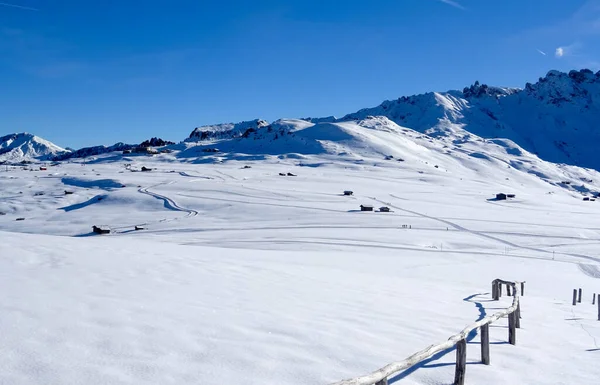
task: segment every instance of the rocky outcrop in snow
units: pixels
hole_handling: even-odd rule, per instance
[[[153,137],[152,139],[146,140],[139,144],[139,147],[161,147],[176,144],[173,142],[164,140],[160,138]]]
[[[238,123],[228,123],[204,126],[194,129],[186,141],[201,141],[219,139],[240,137],[247,133],[252,132],[269,125],[269,123],[260,119],[256,119],[251,121],[246,121]]]
[[[62,161],[73,158],[83,158],[91,156],[95,156],[116,151],[132,150],[138,146],[135,145],[127,144],[119,142],[111,146],[95,146],[83,148],[73,152],[61,154],[57,156],[52,157],[52,160],[57,161]]]

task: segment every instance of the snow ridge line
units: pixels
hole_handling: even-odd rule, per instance
[[[496,280],[501,284],[507,284],[512,286],[514,294],[513,301],[511,306],[490,316],[484,318],[466,327],[460,332],[452,336],[446,341],[437,345],[431,345],[425,349],[414,354],[402,361],[391,363],[367,375],[330,384],[331,385],[370,385],[387,384],[386,379],[394,374],[407,369],[437,354],[453,347],[461,340],[466,340],[467,336],[474,330],[479,328],[484,325],[492,323],[503,317],[513,313],[518,310],[520,297],[518,287],[521,282],[515,281],[515,282]]]

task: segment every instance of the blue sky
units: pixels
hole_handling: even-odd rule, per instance
[[[535,81],[549,70],[600,69],[600,0],[299,0],[288,1],[180,0],[115,1],[95,0],[0,0],[0,134],[28,131],[64,146],[78,147],[122,141],[136,143],[155,135],[180,142],[198,125],[263,118],[270,121],[282,117],[337,116],[379,104],[382,100],[435,90],[461,89],[477,80],[492,85],[519,86]]]

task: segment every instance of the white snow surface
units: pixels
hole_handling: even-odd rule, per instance
[[[402,127],[382,116],[348,122],[279,121],[251,132],[247,137],[176,145],[172,153],[153,156],[109,154],[58,164],[40,172],[38,165],[0,167],[0,312],[0,384],[324,384],[364,374],[444,340],[474,321],[508,306],[512,300],[490,301],[491,281],[496,278],[527,281],[516,347],[507,343],[506,318],[491,326],[491,366],[480,365],[478,334],[470,335],[467,356],[467,384],[596,384],[599,377],[600,326],[591,293],[600,292],[600,225],[600,201],[583,201],[581,196],[600,189],[597,171],[543,161],[509,140],[488,140],[474,135],[452,142]],[[456,356],[452,351],[396,376],[396,384],[451,384]],[[360,204],[391,207],[392,212],[359,212]],[[571,307],[572,289],[583,288],[583,303]],[[112,227],[110,235],[92,235],[92,224]],[[495,201],[498,192],[517,194],[514,199]],[[203,148],[217,146],[220,153],[204,153]],[[353,190],[354,196],[343,196],[343,190]]]

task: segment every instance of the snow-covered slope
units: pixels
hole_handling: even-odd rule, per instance
[[[568,165],[549,162],[526,150],[510,139],[486,139],[467,132],[457,124],[446,122],[444,136],[437,130],[444,125],[439,122],[435,129],[427,130],[430,135],[400,126],[384,116],[366,116],[358,120],[340,120],[336,122],[317,122],[287,119],[274,122],[258,128],[249,128],[240,135],[236,133],[222,134],[219,139],[207,139],[196,142],[187,142],[184,149],[176,155],[180,158],[202,163],[209,163],[243,159],[294,158],[305,164],[310,164],[310,156],[317,154],[322,161],[362,164],[400,165],[425,172],[460,174],[468,173],[489,175],[493,174],[511,176],[505,172],[512,169],[543,181],[585,194],[600,190],[599,177],[596,171]],[[436,105],[431,108],[452,111],[461,100],[450,96],[434,95],[440,102]],[[422,114],[415,119],[425,120],[433,115]]]
[[[480,365],[479,335],[469,334],[467,381],[472,384],[590,385],[598,382],[600,366],[596,365],[600,327],[591,294],[598,291],[600,260],[598,256],[600,201],[582,201],[580,195],[495,159],[520,150],[506,141],[469,141],[449,155],[439,151],[424,135],[410,130],[405,138],[393,131],[404,129],[374,117],[361,123],[317,125],[295,121],[287,122],[295,137],[372,154],[361,161],[328,153],[252,161],[245,158],[214,164],[185,163],[176,152],[118,162],[113,154],[99,155],[94,163],[75,159],[41,170],[37,167],[0,167],[0,291],[0,327],[2,331],[0,384],[57,384],[166,384],[323,385],[369,372],[446,339],[473,322],[510,305],[510,298],[490,301],[490,282],[497,278],[527,281],[516,347],[507,343],[507,319],[500,319],[490,329],[492,366]],[[456,353],[450,350],[434,360],[399,374],[399,384],[451,384]],[[363,143],[402,150],[406,161],[385,160],[372,149],[357,147]],[[561,169],[523,153],[512,158],[555,173]],[[109,225],[115,232],[98,237],[91,234],[91,225]],[[584,300],[574,308],[570,303],[572,288],[583,288]],[[359,212],[360,204],[391,207],[391,212]],[[491,200],[497,192],[516,193],[516,198],[502,201]],[[343,190],[354,190],[354,196],[343,196]],[[153,171],[138,172],[144,165]]]
[[[451,141],[459,140],[472,134],[485,138],[504,138],[512,140],[520,146],[548,161],[600,169],[600,161],[595,152],[600,143],[599,119],[600,115],[600,72],[595,74],[589,69],[567,73],[551,71],[535,84],[527,83],[524,89],[489,87],[478,82],[462,91],[435,92],[387,101],[374,108],[364,109],[346,116],[338,121],[356,120],[375,115],[385,116],[402,126],[409,127],[426,134]]]
[[[0,160],[15,161],[27,159],[46,159],[68,151],[44,139],[28,133],[17,133],[0,137]]]

